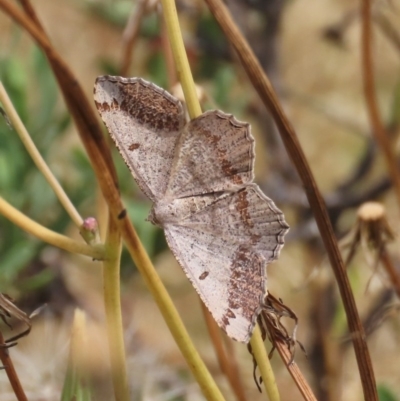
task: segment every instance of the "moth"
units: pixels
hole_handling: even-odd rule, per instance
[[[159,87],[140,78],[129,78],[102,76],[97,78],[94,88],[94,98],[97,109],[111,136],[140,188],[153,203],[149,216],[149,221],[163,228],[168,245],[185,273],[218,324],[232,339],[245,343],[249,341],[266,293],[266,266],[277,258],[284,243],[284,237],[289,228],[283,214],[253,181],[254,175],[254,140],[248,123],[240,122],[231,115],[218,110],[208,111],[187,123],[183,107],[178,99]]]

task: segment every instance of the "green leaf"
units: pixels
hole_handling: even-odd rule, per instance
[[[379,401],[397,401],[400,400],[396,397],[395,396],[392,390],[390,390],[387,386],[383,384],[379,384],[377,387]]]

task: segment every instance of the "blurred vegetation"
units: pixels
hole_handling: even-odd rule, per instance
[[[0,60],[0,77],[16,109],[44,158],[48,160],[52,147],[48,145],[54,143],[66,130],[70,124],[70,118],[66,112],[57,110],[58,90],[46,59],[37,48],[32,48],[28,55],[22,59],[16,56]],[[0,191],[12,205],[28,215],[57,231],[65,231],[69,221],[43,177],[38,171],[23,146],[19,138],[3,118],[0,122]],[[31,264],[45,245],[31,238],[6,219],[0,216],[0,250],[2,262],[0,272],[0,291],[12,292],[24,289],[24,291],[37,290],[42,286],[47,285],[52,278],[50,271],[45,270],[25,280],[18,280],[22,270]],[[75,201],[79,202],[85,199],[76,197]],[[78,194],[83,187],[76,189]]]

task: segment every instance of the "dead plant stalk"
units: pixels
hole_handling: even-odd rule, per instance
[[[324,202],[294,130],[285,114],[271,85],[262,68],[248,44],[232,19],[226,7],[221,0],[205,0],[228,40],[234,48],[253,85],[267,108],[272,115],[276,124],[286,149],[303,183],[310,206],[313,212],[333,270],[337,281],[347,317],[349,328],[351,333],[362,384],[365,401],[378,401],[375,379],[371,360],[366,341],[365,334],[357,309],[347,274]]]
[[[397,198],[399,209],[400,207],[400,176],[395,155],[393,151],[393,147],[381,119],[377,103],[373,69],[372,40],[371,0],[362,0],[361,12],[362,18],[362,38],[361,42],[362,50],[362,63],[363,81],[365,96],[371,127],[377,143],[383,153],[392,183]]]

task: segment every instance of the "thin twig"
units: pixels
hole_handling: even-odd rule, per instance
[[[0,101],[3,105],[9,119],[15,130],[18,134],[26,149],[39,170],[43,175],[51,187],[67,213],[78,228],[82,225],[83,220],[73,204],[41,155],[12,104],[12,103],[1,81],[0,82]]]
[[[295,383],[302,395],[304,400],[311,401],[317,401],[315,396],[307,381],[304,377],[301,371],[296,362],[292,360],[292,354],[285,343],[279,338],[274,338],[274,345],[280,356],[285,363],[287,368]]]
[[[366,342],[364,330],[359,317],[351,287],[327,211],[324,201],[321,195],[295,132],[280,104],[274,90],[251,49],[237,27],[221,0],[205,0],[226,36],[235,49],[250,79],[265,105],[272,115],[277,126],[286,149],[303,183],[310,206],[313,212],[333,269],[339,288],[347,316],[347,320],[352,337],[363,389],[365,400],[370,401],[377,401],[378,399],[374,374],[371,360]]]
[[[394,290],[395,290],[398,297],[399,299],[400,297],[400,275],[398,271],[395,267],[391,258],[387,251],[386,246],[383,246],[379,256],[382,263],[389,277]]]
[[[398,205],[400,208],[400,176],[398,167],[391,142],[383,124],[381,120],[376,97],[374,78],[372,50],[371,7],[371,0],[362,0],[362,61],[363,82],[365,95],[372,131],[378,144],[382,151],[384,156],[395,193],[397,197]]]
[[[5,342],[2,332],[0,330],[0,359],[3,366],[5,370],[11,385],[16,396],[18,401],[28,401],[23,389],[9,353],[9,351]]]
[[[1,197],[0,198],[0,214],[7,218],[26,232],[31,234],[45,242],[70,252],[88,256],[98,260],[104,259],[105,255],[104,248],[102,244],[93,245],[89,245],[81,241],[77,241],[48,229],[45,227],[34,221],[16,209]]]

